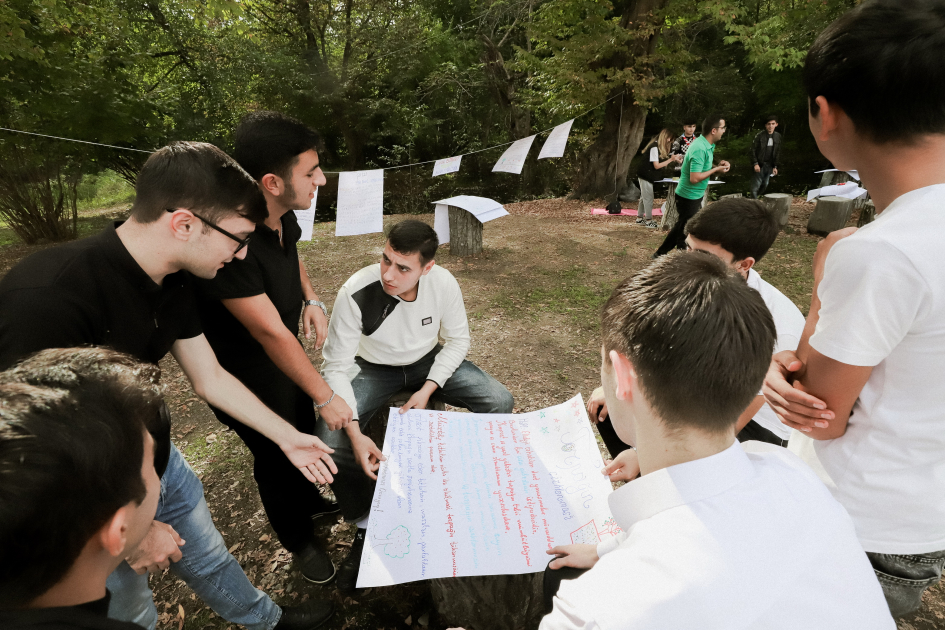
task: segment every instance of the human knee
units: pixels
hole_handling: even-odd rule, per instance
[[[512,413],[514,406],[514,399],[511,393],[502,385],[496,382],[496,386],[491,389],[489,404],[492,410],[490,413]]]

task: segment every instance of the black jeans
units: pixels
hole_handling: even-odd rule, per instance
[[[678,219],[656,252],[655,256],[661,256],[666,254],[675,249],[686,249],[685,240],[686,235],[684,229],[687,222],[698,212],[701,207],[703,197],[693,200],[678,196],[676,198],[676,207],[678,214]]]
[[[787,448],[788,440],[784,440],[769,430],[752,420],[736,435],[739,442],[752,441],[759,441],[769,443]]]
[[[552,612],[553,608],[553,600],[559,589],[562,581],[576,579],[590,569],[579,569],[571,567],[565,567],[555,570],[550,568],[550,561],[543,574],[543,594],[544,614],[548,614]]]
[[[311,516],[324,510],[325,503],[316,485],[307,480],[274,442],[220,410],[211,406],[218,420],[236,432],[254,455],[254,476],[266,514],[282,545],[290,552],[297,552],[314,538]],[[274,412],[303,433],[314,434],[317,418],[312,399],[272,363],[243,373],[234,369],[234,375]],[[337,450],[331,456],[340,470],[331,486],[346,521],[358,520],[368,512],[373,494],[373,482],[352,463],[354,458],[350,448]],[[352,471],[344,475],[343,470]]]
[[[620,453],[631,448],[618,437],[609,417],[605,420],[601,421],[596,424],[597,429],[603,440],[610,454],[611,458],[615,458]]]

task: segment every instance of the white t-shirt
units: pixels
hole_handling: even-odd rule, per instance
[[[650,162],[654,162],[659,163],[659,152],[658,147],[653,146],[650,150],[649,154],[649,158]]]
[[[786,350],[796,350],[803,332],[806,320],[795,304],[781,292],[761,278],[754,269],[749,269],[747,285],[760,293],[772,316],[776,327],[777,337],[774,353]],[[788,440],[793,430],[781,422],[767,401],[755,415],[753,420],[760,425],[784,440]]]
[[[945,183],[912,191],[899,197],[871,223],[836,244],[829,253],[819,294],[822,306],[811,346],[823,355],[849,365],[875,366],[855,405],[844,435],[834,440],[816,442],[814,450],[834,486],[834,495],[852,516],[862,546],[871,553],[916,554],[945,550],[945,383],[945,202]]]
[[[539,630],[659,630],[822,629],[893,630],[895,626],[878,581],[857,540],[850,518],[808,467],[786,449],[756,442],[734,445],[719,454],[653,472],[630,482],[610,495],[609,506],[623,534],[598,545],[599,562],[580,578],[561,583],[552,612],[543,619]]]

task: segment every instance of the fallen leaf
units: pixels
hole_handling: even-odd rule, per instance
[[[266,534],[263,534],[258,540],[261,542],[268,542],[270,539],[270,535]]]
[[[183,606],[180,604],[178,604],[178,613],[177,617],[178,625],[178,630],[182,630],[184,624],[185,616],[185,612]]]
[[[429,623],[429,613],[425,613],[417,619],[417,623],[423,627],[427,627]]]
[[[212,433],[206,436],[206,443],[211,444],[217,441],[217,435],[214,433]]]
[[[412,625],[412,616],[413,615],[409,616],[405,619],[405,624],[409,626]]]

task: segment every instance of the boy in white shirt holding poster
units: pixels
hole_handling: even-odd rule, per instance
[[[836,498],[846,508],[879,579],[894,618],[918,610],[924,590],[939,581],[945,561],[945,389],[940,381],[945,371],[945,111],[945,3],[941,0],[883,0],[864,3],[829,26],[811,47],[806,63],[805,82],[810,104],[810,127],[821,152],[840,170],[857,169],[876,206],[877,220],[861,229],[836,231],[820,244],[814,259],[815,284],[809,317],[797,353],[776,354],[765,382],[765,396],[784,422],[814,439],[813,443],[796,433],[790,444],[821,473]],[[785,379],[795,377],[794,387]]]

